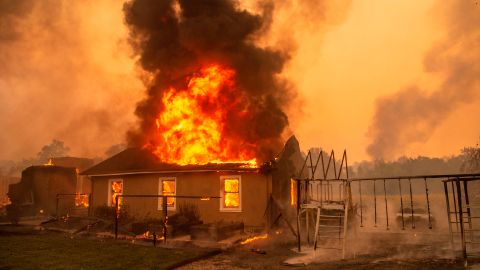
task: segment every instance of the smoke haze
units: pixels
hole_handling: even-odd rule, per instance
[[[140,84],[134,71],[134,62],[128,55],[129,47],[126,41],[126,29],[121,25],[122,19],[121,3],[111,0],[74,2],[69,1],[0,0],[0,130],[0,159],[16,159],[34,156],[42,146],[55,138],[65,141],[66,145],[70,146],[74,155],[101,156],[110,145],[123,142],[126,130],[134,123],[132,108],[141,95]],[[117,22],[118,27],[113,26],[111,22]]]
[[[367,149],[369,155],[375,159],[390,159],[396,154],[400,153],[409,145],[416,142],[426,143],[437,127],[454,111],[459,107],[477,100],[480,92],[480,9],[474,7],[471,1],[446,1],[438,9],[444,24],[448,28],[446,38],[434,45],[424,58],[424,67],[426,72],[435,74],[441,78],[440,86],[432,91],[427,91],[416,85],[409,86],[392,95],[378,99],[373,122],[369,129],[369,134],[373,140]]]
[[[289,119],[283,133],[295,133],[304,149],[321,145],[329,149],[347,149],[351,162],[371,157],[388,159],[403,155],[411,156],[422,155],[439,156],[457,154],[460,148],[477,143],[480,127],[469,116],[479,114],[478,80],[467,77],[478,72],[478,22],[480,6],[476,1],[361,1],[251,1],[238,2],[239,10],[248,9],[242,17],[254,17],[246,43],[265,51],[279,52],[283,63],[276,66],[282,72],[274,76],[275,82],[288,91],[288,95],[275,100],[276,104]],[[126,132],[136,124],[135,110],[139,101],[146,100],[145,85],[154,86],[156,59],[150,59],[152,66],[145,68],[149,61],[141,61],[142,68],[137,68],[140,47],[133,52],[129,40],[131,27],[125,25],[124,0],[66,1],[0,0],[0,131],[0,160],[34,157],[42,146],[57,138],[71,148],[71,155],[95,157],[101,155],[112,145],[124,143]],[[185,42],[198,41],[199,48],[205,48],[210,32],[206,32],[204,38],[184,33],[178,41]],[[221,38],[215,47],[230,46],[228,41]],[[173,16],[178,16],[179,6],[174,5]],[[213,47],[205,57],[212,57]],[[413,108],[419,112],[414,114],[407,108]],[[188,67],[176,73],[188,72]],[[291,104],[291,97],[298,96]]]

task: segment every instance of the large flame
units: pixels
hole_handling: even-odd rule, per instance
[[[158,143],[153,147],[153,151],[163,162],[176,163],[181,165],[231,162],[248,164],[256,167],[256,160],[253,146],[226,136],[225,123],[228,114],[234,113],[240,116],[248,114],[248,110],[240,106],[242,97],[235,90],[235,84],[234,80],[235,72],[231,69],[216,65],[211,65],[202,69],[188,80],[187,89],[181,90],[170,88],[162,97],[163,109],[156,120]],[[230,135],[236,131],[227,131]]]

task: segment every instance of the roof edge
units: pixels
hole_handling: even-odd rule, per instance
[[[215,172],[259,172],[259,168],[239,168],[237,169],[201,169],[179,170],[170,170],[160,171],[162,170],[154,171],[156,170],[150,171],[130,171],[122,172],[108,173],[90,174],[86,174],[82,173],[79,175],[90,176],[88,177],[110,176],[132,175],[149,174],[159,174],[182,173],[192,173]]]

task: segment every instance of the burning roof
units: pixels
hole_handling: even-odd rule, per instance
[[[82,172],[81,175],[107,175],[116,174],[139,173],[151,173],[174,172],[201,171],[258,171],[258,167],[253,167],[248,163],[236,162],[238,163],[210,163],[199,165],[200,164],[182,165],[162,162],[158,157],[148,149],[136,148],[129,148],[96,165]]]

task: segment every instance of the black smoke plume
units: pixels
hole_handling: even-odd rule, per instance
[[[239,119],[233,115],[227,115],[226,125],[222,134],[232,140],[242,142],[242,145],[256,145],[257,158],[263,160],[267,159],[280,150],[282,143],[282,133],[288,125],[288,119],[284,111],[291,90],[278,77],[288,56],[284,53],[255,45],[255,36],[263,32],[270,21],[270,17],[272,5],[264,5],[263,15],[253,14],[240,9],[236,1],[226,0],[197,0],[193,1],[181,0],[134,0],[126,3],[124,7],[126,22],[130,29],[132,43],[139,57],[139,62],[142,68],[154,77],[148,85],[148,96],[137,106],[136,113],[140,120],[139,128],[129,133],[129,141],[131,145],[142,146],[155,138],[149,137],[155,133],[155,120],[162,109],[161,99],[165,91],[171,86],[181,89],[187,88],[185,78],[208,63],[216,63],[227,66],[235,70],[236,90],[240,96],[245,96],[242,106],[246,107],[250,113],[248,118]]]

